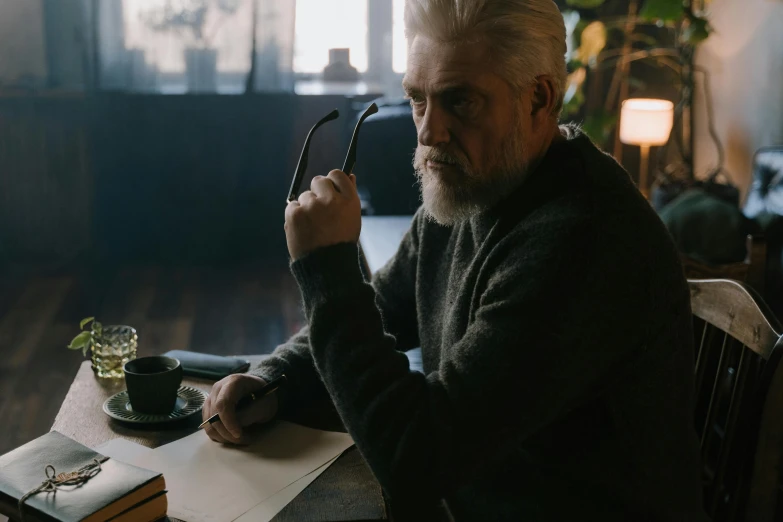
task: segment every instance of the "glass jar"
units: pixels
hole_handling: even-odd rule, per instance
[[[137,354],[138,337],[135,329],[129,326],[121,325],[108,325],[96,328],[93,324],[90,344],[92,368],[97,377],[104,378],[111,378],[116,379],[124,377],[123,368],[125,363],[136,358]]]

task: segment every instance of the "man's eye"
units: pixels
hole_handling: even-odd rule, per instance
[[[424,103],[425,101],[424,97],[420,95],[410,95],[409,98],[411,104],[418,105]]]
[[[452,99],[452,105],[454,108],[463,109],[469,107],[473,101],[468,97],[456,97]]]

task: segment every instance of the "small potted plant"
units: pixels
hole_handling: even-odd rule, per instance
[[[85,357],[89,348],[91,355],[92,370],[100,378],[123,378],[123,367],[126,362],[136,358],[138,342],[138,336],[136,330],[130,326],[120,325],[110,325],[104,326],[93,317],[87,317],[80,322],[81,332],[69,343],[68,348],[74,350],[81,350]],[[91,324],[89,331],[84,329]]]
[[[217,85],[217,50],[211,45],[227,16],[234,14],[239,6],[239,0],[168,0],[162,8],[147,12],[143,16],[148,26],[156,31],[170,31],[180,34],[186,42],[186,48],[184,52],[188,90],[190,92],[215,92]]]

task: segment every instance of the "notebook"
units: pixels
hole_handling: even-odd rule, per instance
[[[101,522],[111,520],[121,522],[152,522],[166,515],[167,501],[164,478],[161,474],[124,463],[110,458],[101,463],[101,470],[80,486],[63,486],[55,493],[42,492],[27,498],[24,507],[25,519],[30,522],[41,522],[55,520],[65,522]],[[15,519],[19,519],[18,500],[28,492],[38,487],[46,478],[46,466],[53,466],[57,474],[75,471],[105,457],[56,431],[52,431],[0,457],[0,512]]]

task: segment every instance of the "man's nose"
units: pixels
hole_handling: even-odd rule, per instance
[[[426,111],[422,120],[421,120],[418,132],[418,140],[421,145],[425,146],[432,147],[442,144],[448,143],[450,137],[446,115],[436,104],[428,104]]]

